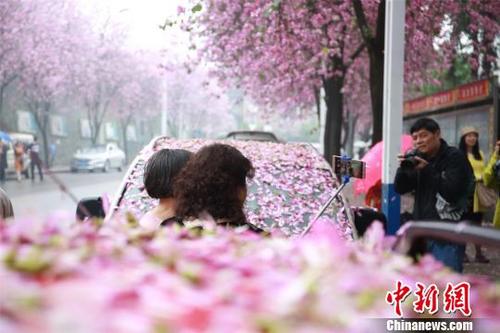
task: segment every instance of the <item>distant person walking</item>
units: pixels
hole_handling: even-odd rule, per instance
[[[6,179],[5,171],[7,167],[7,154],[8,148],[7,144],[0,140],[0,183],[4,183]]]
[[[472,223],[480,227],[484,216],[483,215],[486,210],[481,203],[478,194],[479,187],[483,186],[483,172],[485,167],[485,163],[483,153],[479,148],[479,132],[473,127],[467,126],[462,129],[462,135],[459,144],[459,148],[467,158],[473,170],[476,184],[475,190],[470,199],[468,210],[465,215],[464,219],[472,221]],[[480,245],[475,245],[476,255],[475,253],[475,259],[477,262],[486,263],[490,261],[482,253]],[[465,255],[464,259],[467,263],[470,259]]]
[[[17,181],[21,181],[21,173],[23,172],[24,168],[24,160],[25,148],[22,142],[16,142],[14,146],[14,156],[15,168],[17,179]]]
[[[35,166],[37,167],[39,172],[40,180],[43,181],[42,162],[40,156],[40,146],[37,140],[37,138],[35,135],[34,140],[34,141],[31,145],[29,151],[30,149],[31,169],[31,178],[33,182],[35,180],[35,176],[34,174],[35,170]]]

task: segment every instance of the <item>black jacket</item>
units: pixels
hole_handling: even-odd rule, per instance
[[[429,164],[421,170],[417,171],[411,168],[405,168],[399,167],[397,171],[394,183],[395,191],[400,194],[404,194],[410,192],[415,191],[415,199],[413,217],[416,220],[440,220],[436,207],[436,196],[438,192],[447,202],[454,205],[467,200],[474,182],[474,177],[472,169],[464,154],[456,148],[450,146],[441,138],[441,145],[437,155],[433,159],[429,160]]]

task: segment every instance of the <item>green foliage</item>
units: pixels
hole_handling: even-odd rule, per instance
[[[200,12],[202,10],[202,6],[201,3],[196,4],[192,9],[191,8],[192,13]]]
[[[445,72],[435,72],[431,74],[434,77],[440,82],[438,85],[429,84],[425,85],[420,89],[423,95],[430,95],[436,93],[440,91],[451,89],[455,87],[469,82],[473,80],[472,71],[468,61],[467,57],[463,56],[458,56],[449,70]]]

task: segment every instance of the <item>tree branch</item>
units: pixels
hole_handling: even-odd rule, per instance
[[[361,53],[365,48],[367,44],[363,43],[358,46],[358,47],[353,53],[350,57],[348,63],[344,66],[347,68],[348,68],[353,64],[356,59]]]
[[[356,18],[361,35],[366,44],[369,49],[372,48],[373,38],[373,36],[367,21],[361,1],[362,0],[353,0],[353,6]]]

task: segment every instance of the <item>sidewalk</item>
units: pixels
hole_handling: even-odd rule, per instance
[[[70,167],[69,165],[55,165],[50,168],[49,171],[53,173],[67,173],[71,172]],[[48,172],[43,172],[46,173]]]

